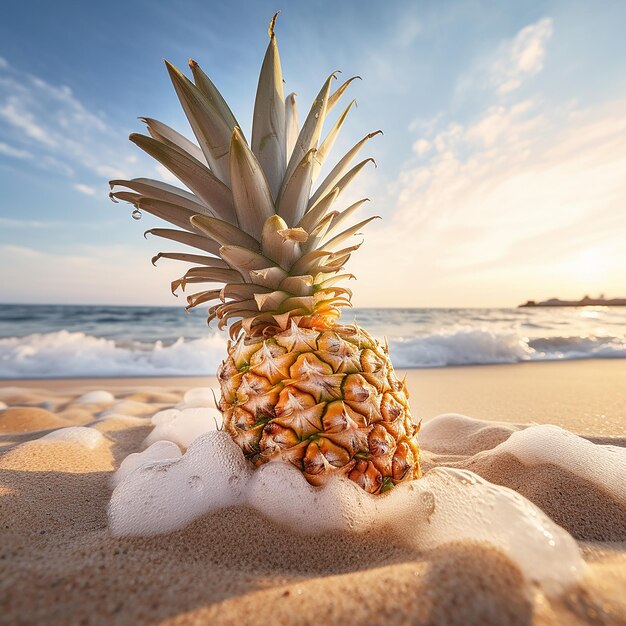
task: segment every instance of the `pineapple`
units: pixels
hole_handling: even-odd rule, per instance
[[[143,117],[149,135],[131,134],[130,139],[179,178],[190,191],[147,178],[111,181],[111,199],[132,202],[135,214],[144,210],[179,227],[150,229],[147,233],[195,248],[196,252],[158,253],[153,259],[167,258],[194,264],[182,277],[172,283],[172,292],[197,284],[224,284],[187,296],[187,309],[210,302],[208,321],[217,320],[220,330],[229,325],[228,355],[218,370],[224,427],[254,465],[281,459],[296,466],[312,485],[321,485],[332,476],[348,477],[370,493],[380,493],[420,475],[417,425],[411,417],[406,386],[395,374],[387,349],[357,325],[339,324],[340,307],[350,306],[351,290],[338,284],[353,276],[341,271],[361,242],[353,239],[374,216],[342,229],[344,222],[364,204],[364,199],[338,211],[336,205],[347,186],[371,159],[350,166],[363,145],[380,131],[366,135],[334,167],[312,193],[312,187],[354,102],[349,103],[322,140],[322,124],[354,78],[331,91],[336,72],[326,78],[300,130],[294,93],[284,97],[282,73],[274,28],[275,15],[268,30],[270,41],[262,64],[255,102],[251,142],[247,143],[231,110],[214,85],[194,60],[189,61],[193,82],[166,61],[167,70],[199,145],[157,120]]]

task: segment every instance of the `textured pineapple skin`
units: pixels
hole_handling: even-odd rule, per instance
[[[418,437],[419,425],[411,417],[405,383],[397,378],[386,348],[358,326],[350,325],[322,329],[302,328],[293,323],[291,328],[265,339],[247,339],[242,335],[238,341],[229,343],[228,356],[218,370],[221,393],[220,408],[224,418],[224,427],[251,462],[257,465],[274,460],[288,461],[300,470],[311,484],[322,485],[332,476],[348,477],[370,493],[381,493],[403,481],[418,478],[420,474]]]

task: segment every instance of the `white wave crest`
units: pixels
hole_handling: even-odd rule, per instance
[[[532,351],[524,340],[515,333],[498,333],[487,330],[467,328],[462,328],[453,331],[395,340],[390,343],[390,351],[396,368],[437,367],[455,365],[498,363],[514,363],[531,358]]]
[[[483,329],[458,327],[450,331],[398,339],[390,341],[390,351],[394,365],[398,368],[438,367],[460,365],[517,363],[527,361],[566,360],[592,358],[626,358],[626,339],[609,336],[558,336],[534,338],[530,339],[514,332],[499,332]]]
[[[42,378],[108,376],[157,376],[214,375],[217,368],[226,353],[226,337],[222,335],[210,335],[201,339],[187,340],[181,338],[167,347],[160,340],[152,344],[141,344],[130,346],[122,346],[109,339],[94,337],[81,332],[69,332],[64,330],[58,332],[0,339],[0,378]]]
[[[0,378],[42,378],[120,376],[177,376],[214,375],[219,364],[226,353],[226,335],[221,333],[211,334],[199,339],[179,339],[168,346],[159,341],[151,343],[120,344],[111,339],[99,338],[80,332],[61,331],[0,339]],[[617,337],[565,337],[555,336],[530,339],[514,332],[503,332],[458,326],[446,331],[394,339],[390,343],[391,358],[397,368],[441,367],[459,365],[514,363],[524,361],[581,359],[588,358],[626,358],[626,339]]]

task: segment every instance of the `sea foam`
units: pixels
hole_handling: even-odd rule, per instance
[[[110,404],[115,402],[115,396],[111,393],[107,391],[103,390],[96,390],[85,393],[75,400],[75,403],[80,404]]]
[[[518,565],[528,580],[539,583],[548,591],[555,586],[572,583],[583,572],[584,564],[574,539],[533,504],[514,491],[488,482],[470,471],[448,468],[434,468],[421,479],[400,485],[384,496],[372,496],[347,479],[334,478],[323,487],[312,487],[297,469],[286,463],[275,462],[253,469],[228,434],[220,430],[213,430],[193,439],[184,455],[172,460],[139,462],[139,457],[133,460],[134,469],[122,476],[112,495],[109,510],[110,530],[115,535],[155,535],[176,531],[202,515],[235,505],[252,507],[271,520],[299,533],[313,535],[330,532],[361,533],[384,528],[419,550],[430,550],[457,540],[483,541],[504,552]],[[167,416],[157,414],[155,430]]]
[[[199,408],[204,407],[217,408],[217,398],[221,397],[221,392],[219,388],[207,387],[195,387],[185,392],[182,402],[178,404],[176,408],[182,409],[189,408]]]
[[[179,339],[168,345],[158,341],[151,343],[119,343],[114,340],[96,337],[80,332],[64,331],[0,338],[0,378],[34,378],[104,376],[158,376],[213,375],[226,352],[226,338],[221,334],[211,334],[198,339]],[[455,325],[445,332],[433,331],[400,337],[392,337],[389,341],[391,358],[397,368],[441,367],[457,365],[511,363],[526,361],[559,360],[590,358],[626,358],[626,338],[614,336],[555,336],[530,338],[518,332]]]
[[[479,459],[494,458],[509,454],[528,466],[553,465],[597,486],[615,500],[626,504],[626,448],[610,445],[599,445],[558,426],[549,424],[539,424],[520,426],[508,423],[485,421],[453,413],[441,415],[426,421],[420,431],[420,444],[431,452],[455,453],[471,444],[472,439],[484,432],[502,431],[504,440],[490,449],[484,449],[472,458]]]
[[[84,446],[92,450],[99,446],[104,440],[102,433],[94,428],[79,426],[67,427],[55,430],[40,438],[39,441],[54,442],[63,442],[76,443]]]
[[[113,475],[111,479],[112,487],[116,486],[136,469],[139,467],[147,466],[151,463],[161,461],[173,460],[181,457],[182,453],[179,447],[174,443],[170,441],[157,441],[141,452],[129,454],[122,462],[117,470]]]
[[[166,409],[158,412],[152,418],[153,429],[144,442],[144,445],[149,446],[158,441],[165,440],[170,441],[183,448],[187,448],[197,437],[206,432],[220,429],[222,425],[222,415],[216,408],[186,408],[181,410],[177,409]]]
[[[209,335],[201,339],[187,340],[181,338],[167,346],[159,341],[149,344],[118,345],[114,340],[96,337],[80,332],[70,332],[64,330],[50,333],[33,334],[25,337],[0,338],[0,377],[4,378],[112,376],[170,376],[196,374],[201,375],[215,372],[226,351],[226,339],[220,335]]]
[[[626,504],[626,448],[609,445],[597,445],[558,426],[545,424],[532,426],[514,433],[505,441],[486,453],[494,456],[507,453],[513,455],[526,465],[552,464],[560,467],[600,487],[617,500]]]

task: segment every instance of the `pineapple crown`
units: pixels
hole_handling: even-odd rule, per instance
[[[190,191],[159,181],[143,178],[110,181],[112,199],[130,202],[137,210],[149,212],[179,228],[153,228],[145,233],[190,246],[202,253],[161,252],[151,262],[166,258],[194,264],[181,278],[172,282],[172,293],[194,283],[225,284],[220,288],[207,289],[187,296],[187,309],[210,302],[208,322],[217,319],[221,329],[231,320],[230,335],[270,336],[294,323],[307,327],[330,327],[339,316],[339,307],[350,306],[352,291],[336,284],[353,276],[342,271],[352,252],[359,248],[363,240],[353,243],[353,236],[376,216],[341,229],[366,198],[338,211],[333,207],[348,185],[372,158],[351,165],[364,144],[382,131],[371,132],[353,146],[311,193],[317,178],[355,100],[351,101],[322,140],[322,124],[356,76],[330,91],[337,72],[327,77],[300,129],[294,93],[284,96],[282,72],[274,28],[277,13],[272,19],[268,31],[270,40],[261,69],[254,108],[251,145],[246,142],[236,118],[221,94],[195,61],[188,61],[194,82],[165,60],[166,67],[198,145],[165,124],[151,118],[139,118],[146,124],[149,135],[131,133],[130,140],[172,172]]]

